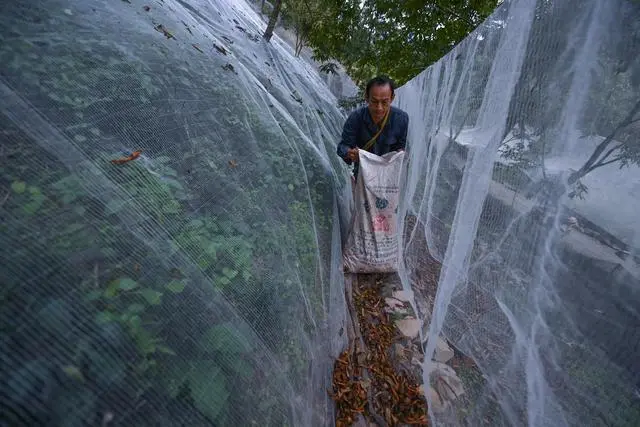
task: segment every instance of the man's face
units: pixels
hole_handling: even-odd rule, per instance
[[[389,84],[385,84],[383,85],[375,85],[370,88],[369,95],[367,100],[370,113],[375,123],[380,123],[389,109],[394,97],[392,94],[391,88]]]

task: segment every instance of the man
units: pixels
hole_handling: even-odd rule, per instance
[[[405,149],[409,121],[408,114],[401,109],[391,106],[394,97],[395,83],[386,76],[378,76],[368,82],[365,91],[366,106],[359,108],[350,114],[343,127],[342,138],[337,148],[337,154],[349,165],[354,163],[354,175],[357,179],[359,157],[358,153],[361,148],[380,156],[393,151],[400,151]]]

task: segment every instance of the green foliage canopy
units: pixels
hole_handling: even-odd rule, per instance
[[[478,26],[496,7],[498,0],[475,0],[433,1],[408,0],[400,2],[389,0],[349,0],[341,2],[327,2],[320,0],[309,0],[305,3],[321,2],[326,7],[313,23],[307,37],[307,43],[313,49],[315,58],[320,61],[337,60],[345,66],[349,74],[359,86],[375,74],[382,73],[388,74],[400,84],[409,80],[440,58]]]

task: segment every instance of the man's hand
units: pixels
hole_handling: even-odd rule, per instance
[[[359,149],[357,148],[352,148],[347,151],[346,159],[353,161],[351,162],[358,162],[359,158],[359,152],[358,154]]]

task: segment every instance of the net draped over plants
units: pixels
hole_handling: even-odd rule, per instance
[[[0,382],[0,412],[6,425],[198,426],[213,425],[314,426],[335,424],[330,395],[332,363],[347,344],[342,248],[351,200],[347,169],[334,152],[346,116],[316,70],[298,58],[277,35],[267,44],[260,38],[266,23],[242,0],[97,1],[45,0],[0,4]],[[634,426],[640,423],[640,104],[640,3],[621,0],[512,1],[505,1],[487,21],[445,57],[399,89],[396,104],[410,114],[408,166],[403,182],[400,278],[424,320],[423,338],[429,360],[440,336],[475,362],[474,368],[455,367],[465,393],[438,405],[427,391],[430,419],[435,425]],[[425,364],[425,390],[436,386],[438,366]]]
[[[540,426],[632,426],[640,424],[640,173],[640,4],[634,1],[505,1],[486,22],[438,62],[398,90],[398,105],[410,113],[410,162],[404,190],[405,211],[414,219],[406,225],[403,247],[404,266],[401,273],[405,286],[414,292],[417,307],[430,322],[424,329],[427,360],[435,354],[438,334],[448,340],[454,348],[474,360],[477,370],[455,367],[465,392],[456,400],[428,393],[430,416],[435,425]],[[436,363],[426,366],[425,381],[436,389],[442,376]],[[442,263],[436,292],[429,292],[427,276],[433,263]]]
[[[190,425],[325,425],[332,416],[328,393],[332,363],[347,339],[340,332],[345,314],[342,274],[335,264],[340,248],[336,195],[340,184],[334,146],[343,119],[330,92],[313,68],[301,64],[281,41],[261,43],[262,22],[248,6],[240,2],[43,1],[1,4],[0,9],[0,69],[1,189],[0,278],[2,282],[1,401],[3,417],[10,425]],[[142,150],[138,158],[122,164],[111,163]]]

